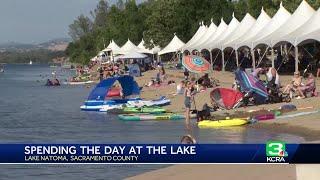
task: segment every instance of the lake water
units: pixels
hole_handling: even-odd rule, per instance
[[[82,112],[79,107],[87,97],[90,91],[94,87],[78,86],[71,86],[63,85],[59,87],[48,87],[44,86],[46,79],[51,77],[51,72],[55,70],[61,82],[66,79],[75,72],[63,70],[59,68],[51,68],[47,65],[6,65],[5,69],[5,73],[0,74],[0,143],[112,143],[179,143],[181,136],[186,134],[183,121],[140,122],[126,122],[120,121],[114,116],[102,113],[88,112]],[[1,165],[0,172],[0,179],[56,179],[60,178],[73,179],[107,179],[112,177],[112,179],[119,179],[162,167],[165,165],[135,165],[117,166],[95,165],[26,165]],[[289,142],[303,142],[304,138],[288,134],[279,134],[267,131],[244,127],[231,128],[210,130],[211,129],[201,130],[193,126],[193,134],[199,143],[264,143],[270,139],[277,139]]]

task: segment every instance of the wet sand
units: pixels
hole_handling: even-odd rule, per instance
[[[130,179],[197,179],[213,179],[226,180],[233,179],[244,180],[251,179],[268,180],[273,179],[292,180],[297,179],[296,170],[296,165],[176,165],[150,172],[129,178]],[[265,129],[276,132],[283,133],[294,134],[305,138],[307,143],[320,143],[320,120],[319,113],[291,118],[280,119],[265,121],[249,125],[250,128]],[[165,107],[171,111],[180,113],[184,112],[183,96],[172,96],[171,94],[175,92],[176,85],[157,88],[144,88],[142,95],[143,98],[153,99],[162,95],[165,95],[171,99],[171,105]],[[294,99],[289,103],[296,105],[298,108],[313,107],[309,109],[301,110],[289,113],[290,114],[320,110],[320,97],[311,97],[313,98],[300,99],[298,100]],[[220,87],[230,88],[234,80],[234,75],[229,72],[214,72],[213,76],[220,81]],[[286,103],[279,103],[277,104],[269,104],[245,107],[227,111],[228,113],[234,113],[237,111],[243,111],[265,109],[276,109]],[[210,103],[209,94],[212,89],[208,89],[207,91],[197,94],[195,98],[197,109],[201,108],[204,103]],[[178,84],[183,78],[183,71],[167,70],[168,79],[176,81]],[[148,82],[151,78],[155,76],[156,71],[145,72],[143,77],[136,78],[140,86]],[[284,86],[290,82],[291,76],[281,76],[281,84]],[[319,91],[320,87],[319,83],[320,79],[317,79],[317,90]],[[313,179],[311,174],[304,174],[309,179]],[[219,111],[214,113],[218,114],[225,113],[226,111]],[[319,179],[320,177],[315,177]]]

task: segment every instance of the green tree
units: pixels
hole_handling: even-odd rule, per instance
[[[77,40],[81,37],[85,35],[91,31],[92,29],[92,21],[87,17],[83,15],[79,15],[76,20],[70,25],[69,26],[69,34],[73,40]]]

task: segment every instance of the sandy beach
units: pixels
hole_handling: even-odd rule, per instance
[[[298,179],[296,173],[296,165],[212,165],[176,165],[135,176],[128,179],[193,179],[197,178],[206,179],[212,179],[217,176],[219,180],[232,179],[257,179],[261,180],[278,179],[287,180]],[[291,118],[279,119],[261,122],[249,125],[250,128],[267,129],[273,132],[295,134],[304,138],[307,143],[320,143],[320,123],[318,114],[310,114]],[[182,95],[178,96],[172,96],[176,89],[175,85],[168,86],[157,88],[143,88],[142,97],[145,98],[150,99],[165,95],[171,99],[171,104],[165,107],[172,111],[182,113],[184,112],[183,102],[184,98]],[[293,99],[290,103],[295,105],[299,108],[303,108],[308,107],[308,109],[300,110],[292,113],[308,112],[315,111],[320,109],[319,97],[311,97],[313,98],[299,99]],[[220,87],[225,87],[230,88],[234,80],[234,75],[230,72],[217,72],[213,72],[213,77],[219,80]],[[279,108],[283,103],[276,104],[267,104],[256,106],[242,107],[237,109],[229,110],[228,113],[234,113],[237,111],[243,111],[263,109],[272,109]],[[197,94],[195,98],[196,106],[201,108],[204,103],[210,103],[209,92],[210,94],[211,89],[209,89],[204,92]],[[168,79],[179,83],[183,78],[183,72],[175,70],[167,70]],[[156,73],[156,71],[148,71],[141,77],[136,78],[137,82],[141,86],[150,80]],[[281,84],[286,85],[290,80],[292,76],[288,75],[281,75]],[[227,111],[219,111],[214,113],[221,114]],[[319,82],[317,82],[317,89],[319,90],[320,86]],[[310,175],[308,179],[311,179],[312,173]]]

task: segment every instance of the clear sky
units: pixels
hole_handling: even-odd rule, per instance
[[[99,0],[0,0],[0,43],[10,42],[12,41],[22,43],[38,43],[47,41],[52,39],[68,37],[68,25],[72,23],[75,18],[81,14],[89,15],[91,10],[95,8]]]

